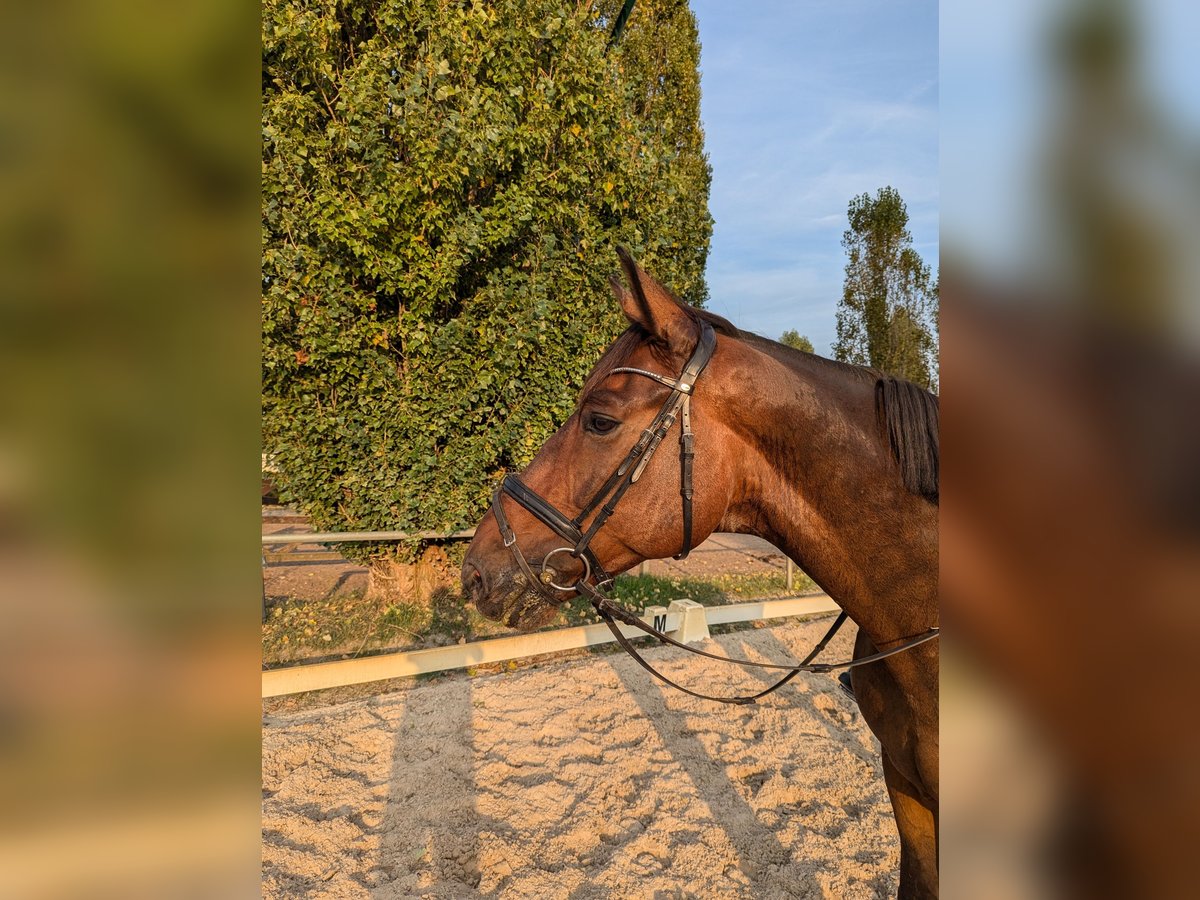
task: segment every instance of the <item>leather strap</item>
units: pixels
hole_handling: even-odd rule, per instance
[[[594,591],[588,591],[594,606],[603,617],[605,613],[640,630],[662,642],[700,656],[751,667],[789,671],[796,669],[817,673],[827,673],[841,669],[849,669],[872,663],[907,650],[936,638],[940,635],[940,628],[932,627],[921,634],[906,640],[898,646],[863,657],[836,663],[777,664],[730,658],[710,653],[684,644],[644,622],[637,616]]]
[[[597,610],[624,651],[655,677],[674,688],[692,696],[711,701],[735,705],[751,704],[784,686],[803,671],[813,671],[808,665],[825,647],[846,621],[847,613],[841,612],[824,636],[800,664],[793,666],[789,672],[763,690],[751,695],[733,696],[719,696],[705,694],[688,688],[670,679],[652,666],[636,650],[629,639],[623,634],[611,615],[605,610]],[[722,657],[713,657],[728,662],[742,664],[743,661]]]
[[[505,546],[509,548],[531,588],[545,594],[540,578],[535,575],[517,544],[516,536],[503,510],[502,496],[502,487],[498,487],[493,495],[492,510],[496,517],[500,532]]]
[[[692,547],[692,521],[694,436],[691,429],[690,408],[691,396],[686,396],[683,401],[681,422],[680,445],[680,460],[683,531],[683,543],[681,552],[674,559],[681,560],[687,558]]]
[[[850,669],[869,664],[902,652],[936,638],[940,635],[940,628],[935,627],[890,649],[855,659],[836,663],[814,663],[813,659],[822,651],[848,618],[845,612],[841,612],[829,630],[802,662],[795,664],[774,664],[722,656],[694,648],[680,642],[643,621],[639,617],[609,600],[597,591],[588,589],[587,593],[595,609],[608,626],[620,646],[644,668],[657,678],[677,689],[702,699],[731,704],[748,704],[780,688],[801,672],[828,673],[841,669]],[[616,620],[636,628],[666,644],[677,647],[695,655],[742,666],[786,671],[786,675],[762,691],[752,695],[724,697],[705,694],[688,689],[666,677],[640,655],[619,628]]]
[[[516,542],[516,537],[503,510],[502,495],[507,494],[553,532],[571,544],[571,555],[585,560],[587,571],[594,574],[598,585],[612,580],[590,548],[591,541],[612,515],[627,490],[636,483],[678,417],[682,414],[680,444],[682,523],[682,547],[677,559],[685,558],[691,550],[692,520],[694,437],[691,427],[690,404],[696,381],[707,365],[716,348],[716,331],[707,323],[702,321],[697,345],[679,377],[673,380],[655,373],[631,367],[616,367],[610,374],[627,373],[645,376],[672,389],[655,417],[626,456],[597,492],[574,519],[570,519],[514,474],[507,475],[493,496],[492,506],[505,541],[532,587],[552,604],[560,601],[547,587],[545,559],[541,576],[535,576]],[[585,528],[583,523],[594,513],[592,520]]]
[[[560,601],[546,586],[549,582],[544,579],[545,568],[541,576],[534,574],[518,544],[516,535],[503,508],[503,495],[508,494],[541,521],[561,536],[574,541],[571,531],[578,535],[578,530],[550,504],[515,476],[509,475],[493,493],[492,508],[505,546],[509,549],[532,589],[536,591],[554,605]],[[587,571],[594,576],[598,585],[605,584],[611,581],[611,577],[595,555],[586,546],[577,556],[586,556]]]

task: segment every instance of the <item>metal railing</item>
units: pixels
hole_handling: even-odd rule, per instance
[[[381,542],[410,540],[439,540],[466,539],[474,536],[475,530],[470,529],[453,533],[435,532],[407,532],[397,531],[280,533],[262,536],[262,545],[312,543]]]
[[[273,545],[304,544],[314,543],[327,544],[361,542],[388,542],[408,540],[455,540],[468,539],[474,536],[474,528],[453,533],[437,532],[371,531],[365,532],[291,532],[261,535],[262,546]],[[265,589],[265,569],[268,561],[265,552],[261,558],[263,573],[261,612],[261,621],[265,623],[267,619],[267,605]],[[307,557],[297,557],[297,561],[312,561]]]

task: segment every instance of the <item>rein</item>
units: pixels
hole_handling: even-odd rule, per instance
[[[690,405],[695,383],[715,352],[716,336],[710,324],[700,321],[701,333],[695,350],[677,380],[631,366],[614,368],[610,374],[627,373],[645,376],[672,389],[655,418],[607,480],[575,518],[571,520],[514,474],[507,475],[494,493],[491,506],[505,547],[511,551],[526,586],[554,606],[561,602],[549,590],[574,591],[587,597],[622,649],[659,680],[683,692],[702,699],[731,704],[749,704],[785,685],[801,672],[824,673],[866,665],[907,650],[938,637],[941,629],[936,626],[889,649],[846,662],[813,663],[848,618],[844,610],[810,653],[799,664],[774,664],[721,656],[690,647],[650,625],[606,596],[602,591],[614,581],[589,546],[593,538],[615,511],[617,503],[637,480],[675,422],[680,419],[680,473],[683,539],[681,552],[673,558],[683,560],[691,551],[692,523],[694,436],[691,428]],[[673,681],[651,666],[637,651],[618,625],[618,621],[692,654],[743,666],[786,671],[784,677],[754,695],[724,697],[701,694]],[[506,494],[567,543],[551,551],[542,558],[540,573],[535,573],[518,545],[516,535],[502,506]],[[559,575],[549,562],[560,553],[582,562],[585,569],[573,585],[560,585],[555,580]],[[593,520],[585,526],[586,519],[595,512]]]

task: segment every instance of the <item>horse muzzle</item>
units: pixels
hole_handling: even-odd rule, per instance
[[[557,583],[571,580],[548,564],[541,567],[541,585],[530,584],[524,573],[515,569],[497,572],[484,571],[468,557],[463,566],[462,575],[463,593],[484,617],[520,630],[529,630],[547,625],[554,619],[560,605],[570,597],[573,589],[559,588]]]

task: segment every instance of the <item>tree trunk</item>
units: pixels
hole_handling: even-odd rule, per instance
[[[402,603],[428,605],[434,592],[440,588],[456,589],[457,574],[442,547],[427,547],[415,563],[406,563],[391,559],[376,560],[372,564],[368,581],[367,600],[381,599],[390,604]]]

